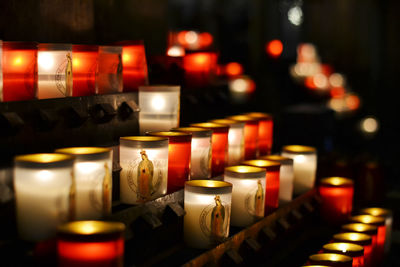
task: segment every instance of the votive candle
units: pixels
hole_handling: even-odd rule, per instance
[[[122,47],[118,46],[99,46],[98,55],[98,74],[96,82],[97,83],[96,90],[96,94],[108,94],[122,92],[123,86],[123,76],[122,72],[123,68],[122,61]]]
[[[343,255],[351,257],[353,259],[352,266],[353,267],[363,267],[364,265],[364,249],[362,246],[350,243],[342,243],[338,242],[340,243],[333,243],[325,244],[323,247],[323,253],[334,253]]]
[[[371,236],[365,234],[352,232],[345,232],[343,233],[335,234],[333,237],[333,242],[339,242],[350,243],[358,245],[363,246],[364,250],[364,265],[367,266],[373,266],[372,263],[372,240]]]
[[[331,266],[336,267],[351,267],[352,265],[353,260],[351,257],[339,254],[333,253],[319,253],[321,254],[316,254],[309,256],[308,260],[309,264],[314,264]]]
[[[98,64],[98,46],[94,45],[72,45],[73,83],[72,96],[86,96],[95,95],[96,91],[96,80]]]
[[[245,124],[244,132],[245,136],[244,147],[245,145],[245,160],[249,160],[257,158],[258,154],[259,143],[258,139],[259,131],[259,119],[244,115],[234,115],[236,116],[231,116],[226,119],[229,119],[234,120],[240,122],[244,122]]]
[[[249,113],[244,114],[258,119],[259,119],[259,133],[258,137],[259,147],[259,154],[260,156],[272,154],[271,153],[273,142],[273,119],[272,115],[266,113],[258,112],[251,112]]]

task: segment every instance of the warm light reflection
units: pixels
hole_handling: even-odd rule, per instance
[[[332,87],[343,87],[344,85],[344,78],[342,74],[338,73],[334,73],[329,76],[329,82]]]
[[[169,48],[167,52],[167,55],[171,57],[183,57],[185,55],[185,51],[183,47],[179,46],[173,46],[169,47]]]
[[[242,65],[236,62],[231,62],[226,65],[226,74],[229,76],[235,76],[239,75],[243,73],[243,69]]]
[[[374,133],[378,131],[379,127],[379,125],[377,119],[373,117],[365,117],[361,122],[361,130],[366,133]]]
[[[46,170],[41,170],[40,172],[39,170],[38,176],[39,180],[43,181],[41,182],[46,182],[50,181],[52,177],[52,173],[50,171]]]
[[[53,67],[54,63],[54,59],[50,52],[39,52],[38,55],[38,62],[39,66],[45,70],[51,70]]]
[[[317,73],[319,74],[314,75],[313,80],[313,82],[317,88],[322,89],[326,89],[328,86],[328,81],[327,77],[323,74],[321,73]]]
[[[193,31],[189,31],[185,33],[185,42],[190,45],[193,45],[197,43],[199,38],[197,33]]]
[[[206,32],[204,32],[200,34],[199,37],[200,46],[203,48],[205,48],[209,46],[213,43],[213,37],[210,33]]]
[[[151,105],[154,110],[159,111],[163,110],[165,107],[166,103],[164,98],[160,96],[155,96],[151,101]]]
[[[275,57],[276,58],[280,56],[282,54],[283,50],[283,45],[281,41],[279,40],[271,40],[266,46],[266,51],[271,57]]]
[[[341,87],[333,87],[332,89],[331,87],[330,94],[332,98],[343,98],[345,95],[345,88]]]
[[[23,61],[21,57],[16,57],[13,62],[13,63],[14,66],[18,66],[22,64],[22,60]]]
[[[360,100],[358,96],[353,94],[349,94],[345,99],[347,107],[351,110],[357,110],[359,108],[360,104]]]

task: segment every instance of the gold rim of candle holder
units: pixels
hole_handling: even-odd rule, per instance
[[[287,145],[282,148],[282,152],[290,153],[295,154],[313,154],[317,151],[315,147],[300,145]]]
[[[57,229],[57,236],[63,240],[87,242],[101,241],[114,240],[118,239],[122,237],[125,230],[125,226],[122,222],[99,221],[75,221],[60,225]]]
[[[245,126],[245,122],[241,122],[229,119],[215,119],[208,121],[210,122],[219,124],[228,125],[232,128],[244,128]]]
[[[140,86],[138,88],[139,93],[147,93],[168,92],[180,92],[180,86],[178,85],[173,85],[162,84],[158,85]]]
[[[340,254],[352,257],[359,257],[364,255],[364,248],[361,246],[356,244],[343,242],[337,242],[335,243],[329,243],[324,245],[323,248],[326,254],[327,253],[333,253]]]
[[[274,118],[273,117],[271,114],[260,112],[248,112],[250,113],[246,113],[242,114],[244,115],[260,119],[261,120],[266,120],[270,121]]]
[[[64,51],[72,51],[72,44],[62,43],[39,43],[38,46],[38,51],[43,52]]]
[[[170,142],[191,142],[192,136],[192,134],[188,132],[168,131],[153,131],[149,132],[144,133],[149,136],[167,137],[168,138]]]
[[[190,124],[190,126],[195,127],[197,127],[209,129],[213,130],[213,132],[220,133],[228,133],[230,126],[222,124],[220,124],[209,122],[205,122],[203,123],[196,123]]]
[[[258,124],[260,120],[261,119],[253,117],[246,115],[236,115],[227,117],[225,118],[227,119],[242,122],[246,123],[247,124]]]
[[[253,160],[247,160],[240,163],[242,164],[257,167],[265,168],[268,171],[279,171],[280,169],[281,164],[278,162],[269,160],[261,159],[255,159]]]
[[[265,168],[261,168],[247,165],[234,165],[236,166],[232,166],[226,167],[224,171],[224,175],[228,175],[232,178],[239,178],[239,179],[243,178],[248,179],[261,178],[265,178],[266,172]]]
[[[99,54],[104,53],[108,53],[117,54],[122,53],[122,46],[118,46],[104,45],[100,45],[99,48]]]
[[[75,157],[70,155],[59,153],[37,153],[35,154],[31,154],[21,155],[14,157],[14,161],[16,166],[20,167],[31,168],[53,168],[68,167],[72,167],[75,159]]]
[[[351,179],[343,177],[338,177],[334,176],[336,177],[328,177],[322,178],[319,182],[319,183],[321,186],[334,187],[350,187],[354,185],[354,183]]]
[[[184,132],[191,133],[192,135],[192,137],[211,137],[212,135],[212,130],[198,127],[180,127],[178,128],[172,128],[171,131]]]
[[[351,224],[346,224],[341,226],[341,229],[347,232],[353,232],[362,233],[370,235],[377,235],[378,229],[378,227],[373,225],[361,223],[349,223]]]
[[[335,234],[333,237],[334,241],[338,242],[342,242],[351,243],[357,244],[365,246],[366,245],[370,245],[372,242],[372,237],[366,234],[360,233],[350,232],[347,232],[343,233]]]
[[[352,263],[353,259],[351,257],[339,254],[333,253],[323,253],[319,254],[316,254],[309,256],[309,260],[313,262],[317,262],[320,263],[324,262],[331,263],[343,263],[341,264],[350,263],[348,264]]]
[[[168,148],[169,140],[169,139],[165,137],[149,136],[128,136],[124,137],[120,137],[120,145],[129,147],[138,148],[160,148],[164,147]]]
[[[381,217],[374,216],[370,215],[357,215],[355,216],[351,216],[350,219],[351,222],[355,222],[367,224],[378,226],[382,226],[385,225],[385,218]]]
[[[55,152],[58,153],[66,154],[75,156],[77,160],[97,160],[108,159],[111,155],[111,151],[113,150],[109,148],[97,147],[66,147],[68,148],[64,148],[56,149]]]
[[[360,210],[361,215],[362,214],[375,216],[380,217],[384,217],[386,218],[392,216],[392,211],[391,211],[388,209],[383,208],[379,207],[371,207],[369,208],[364,208]]]
[[[185,184],[185,190],[187,190],[195,193],[206,194],[224,194],[231,193],[232,191],[232,187],[233,187],[231,183],[223,181],[209,180],[192,180],[190,181],[186,181]]]
[[[292,158],[282,156],[278,155],[266,155],[258,158],[259,159],[274,161],[281,163],[281,165],[293,165],[293,161],[294,162]]]

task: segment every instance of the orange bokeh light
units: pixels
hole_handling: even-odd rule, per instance
[[[199,39],[200,47],[205,48],[209,46],[213,43],[213,37],[210,33],[206,32],[204,32],[199,35]]]
[[[317,87],[314,82],[314,78],[313,76],[309,76],[305,78],[304,83],[305,86],[310,89],[314,89],[313,90],[317,88]]]
[[[343,98],[345,94],[345,89],[342,87],[333,87],[330,92],[331,97],[334,98]]]
[[[283,50],[283,45],[281,41],[279,40],[273,40],[268,43],[267,42],[266,48],[266,52],[272,57],[276,58],[280,56],[282,54]]]
[[[236,62],[231,62],[226,65],[226,74],[229,76],[234,76],[241,75],[243,72],[243,68],[241,64]]]
[[[358,96],[354,95],[349,95],[346,99],[346,103],[348,108],[351,110],[355,110],[359,108],[360,104],[360,100]]]

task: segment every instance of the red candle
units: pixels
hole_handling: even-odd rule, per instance
[[[122,92],[123,86],[123,78],[122,47],[118,46],[99,46],[97,75],[96,80],[97,85],[96,88],[96,94],[108,94],[113,93]]]
[[[320,180],[318,190],[320,196],[322,201],[320,209],[322,217],[329,223],[338,224],[345,222],[350,216],[352,211],[354,190],[354,182],[350,179],[339,177],[328,177]]]
[[[273,141],[273,119],[271,115],[269,114],[257,112],[251,112],[253,113],[248,113],[245,115],[259,119],[259,133],[258,137],[259,145],[259,154],[260,156],[272,154],[271,153]]]
[[[60,226],[58,231],[57,250],[58,252],[59,266],[66,267],[72,266],[79,267],[123,267],[124,243],[123,233],[125,229],[125,225],[121,223],[117,222],[89,221],[75,221]]]
[[[323,253],[319,254],[316,254],[309,256],[308,263],[309,264],[324,266],[345,267],[351,267],[352,265],[352,261],[353,261],[351,257],[339,254],[333,253]]]
[[[353,259],[352,267],[363,267],[364,265],[364,249],[362,246],[350,243],[330,243],[323,246],[323,252],[321,253],[334,253],[352,257]]]
[[[37,43],[19,42],[3,42],[3,93],[0,97],[0,100],[5,101],[15,101],[30,100],[35,98],[37,94]]]
[[[87,96],[94,95],[96,90],[96,75],[97,71],[98,51],[98,46],[92,45],[72,45],[73,53],[73,59],[72,57],[73,65],[73,91],[72,96]]]
[[[217,54],[214,52],[196,52],[194,53],[188,53],[184,56],[183,61],[183,67],[185,71],[185,81],[188,87],[204,87],[209,85],[213,76],[216,72],[217,66]]]
[[[185,183],[189,178],[190,171],[191,151],[191,146],[192,134],[185,132],[162,131],[158,132],[146,132],[147,135],[163,137],[168,137],[169,141],[168,158],[168,184],[167,193],[172,193],[183,188]]]
[[[229,126],[215,123],[211,123],[207,122],[208,123],[195,123],[190,125],[190,126],[203,128],[213,130],[212,139],[212,178],[223,174],[226,163],[227,165],[228,155],[228,138]]]
[[[370,225],[373,225],[378,227],[377,239],[377,244],[376,249],[374,252],[374,257],[375,263],[379,265],[383,263],[382,262],[384,257],[384,248],[386,233],[385,218],[373,216],[371,215],[359,215],[355,216],[352,216],[350,219],[351,222],[358,223],[362,223]]]
[[[249,160],[242,162],[245,165],[253,166],[257,167],[266,168],[266,182],[265,205],[265,216],[266,216],[274,212],[278,208],[279,202],[279,198],[280,176],[280,168],[281,164],[278,162],[267,160],[257,159],[259,160]]]
[[[258,152],[259,144],[258,140],[259,132],[259,119],[244,115],[237,115],[235,116],[231,116],[227,118],[229,119],[245,123],[245,160],[249,160],[256,159],[258,156]]]
[[[364,266],[371,266],[372,260],[372,240],[371,236],[364,234],[360,233],[348,232],[344,232],[346,233],[341,233],[333,235],[333,242],[339,242],[350,243],[358,245],[363,246],[364,250]]]
[[[372,239],[372,261],[374,262],[376,261],[375,256],[375,254],[377,250],[377,237],[378,229],[376,226],[372,225],[365,224],[359,223],[352,223],[350,224],[341,225],[343,226],[341,228],[343,232],[352,232],[361,233],[369,235]]]
[[[123,65],[123,92],[138,91],[138,86],[147,85],[148,83],[148,74],[146,57],[144,44],[143,41],[123,41],[116,44],[123,47],[122,57]]]

